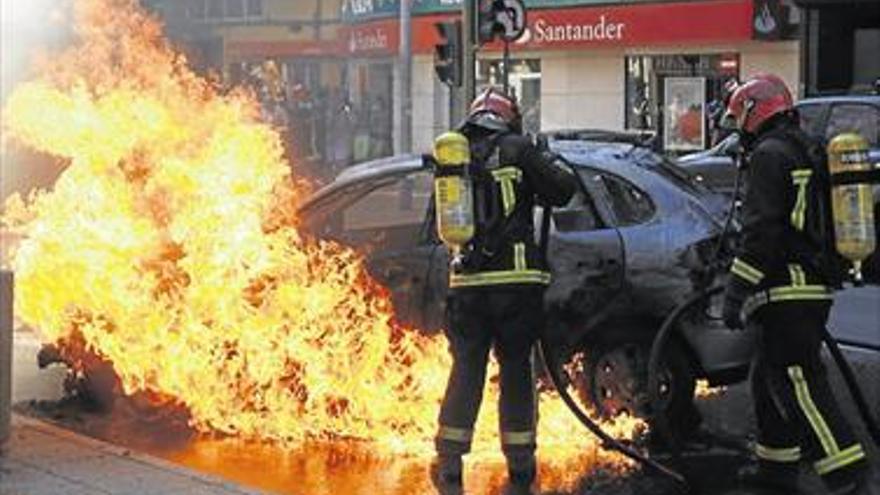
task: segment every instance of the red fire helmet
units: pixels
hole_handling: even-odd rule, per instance
[[[479,126],[494,130],[515,130],[520,118],[519,108],[515,100],[496,88],[489,87],[476,97],[472,103],[467,118],[467,122]]]
[[[757,74],[736,87],[733,92],[728,103],[724,120],[735,123],[736,127],[742,131],[749,133],[754,133],[759,130],[762,125],[774,116],[793,109],[793,99],[789,90],[783,80],[774,74]]]

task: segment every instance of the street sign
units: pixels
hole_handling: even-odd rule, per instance
[[[479,19],[478,24],[479,39],[481,43],[488,43],[498,37],[507,42],[517,41],[526,31],[526,8],[523,0],[480,0],[478,15]]]
[[[501,36],[505,41],[512,42],[518,40],[524,33],[526,29],[526,8],[522,0],[500,0],[504,7],[497,14],[497,21],[503,28]]]

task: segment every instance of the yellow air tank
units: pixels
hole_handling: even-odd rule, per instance
[[[861,281],[861,262],[874,251],[876,244],[872,188],[869,183],[852,183],[846,176],[870,171],[872,167],[868,155],[869,145],[859,134],[845,133],[837,136],[830,142],[827,149],[829,169],[832,179],[831,195],[836,245],[838,252],[853,263],[853,274],[856,281]]]
[[[436,165],[434,182],[437,229],[441,240],[456,254],[473,238],[475,229],[474,222],[472,185],[468,173],[470,158],[469,141],[463,134],[456,132],[446,132],[435,139],[433,153]]]

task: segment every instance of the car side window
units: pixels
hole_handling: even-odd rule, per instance
[[[384,249],[400,249],[418,244],[420,230],[424,222],[433,189],[433,176],[428,172],[419,172],[401,178],[395,182],[376,188],[344,208],[341,213],[342,232],[345,240],[356,245],[367,245]]]
[[[611,174],[602,173],[601,178],[608,192],[612,207],[618,222],[618,226],[622,227],[641,224],[650,221],[654,216],[656,210],[652,201],[648,195],[631,183],[621,178]]]
[[[880,109],[866,104],[838,104],[832,108],[825,136],[829,141],[839,134],[847,132],[856,132],[868,141],[871,146],[878,146],[880,142]]]
[[[805,104],[798,107],[798,113],[800,117],[800,125],[803,131],[809,135],[816,138],[823,138],[823,133],[821,127],[822,123],[821,119],[823,114],[824,106],[820,104]]]
[[[562,232],[570,232],[600,230],[607,227],[600,217],[595,206],[593,199],[583,187],[579,187],[576,192],[572,197],[568,204],[562,207],[553,208],[553,220],[557,231]],[[584,170],[580,170],[579,174],[583,180],[591,180],[595,176],[594,172]]]

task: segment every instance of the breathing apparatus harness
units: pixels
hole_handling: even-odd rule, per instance
[[[824,196],[820,202],[820,216],[833,218],[834,225],[823,233],[823,257],[826,262],[843,257],[852,262],[851,278],[856,285],[861,285],[861,260],[870,255],[875,248],[874,239],[869,238],[874,226],[870,184],[880,183],[880,169],[872,170],[867,158],[867,143],[860,136],[853,134],[842,134],[833,139],[828,146],[828,165],[820,164],[817,176],[822,182]],[[695,309],[706,306],[709,300],[724,291],[724,286],[717,285],[706,288],[699,288],[671,312],[660,327],[652,345],[648,366],[648,389],[652,410],[662,411],[662,399],[660,395],[660,370],[663,353],[671,337],[680,327],[681,318]],[[874,443],[880,447],[880,428],[870,409],[851,366],[843,354],[836,340],[825,327],[822,337],[849,390],[851,396]],[[720,263],[722,250],[732,232],[731,228],[738,205],[745,161],[742,146],[734,157],[737,167],[734,191],[729,212],[714,253],[713,265]],[[653,422],[672,451],[675,464],[680,462],[681,446],[663,414],[657,414]]]

